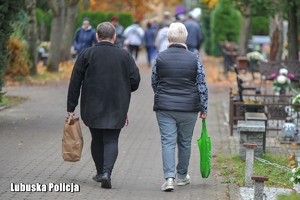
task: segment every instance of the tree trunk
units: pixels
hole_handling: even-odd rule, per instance
[[[69,4],[67,10],[67,15],[65,25],[63,31],[62,39],[61,44],[61,61],[67,61],[71,59],[71,56],[70,49],[72,45],[73,39],[72,37],[75,24],[77,17],[78,12],[77,5],[79,1],[80,0],[72,0],[74,1],[69,1]]]
[[[83,10],[88,10],[89,8],[89,6],[90,0],[83,0]]]
[[[37,73],[37,58],[38,54],[37,49],[37,41],[38,37],[37,30],[36,8],[36,0],[25,0],[27,15],[28,13],[28,23],[26,35],[26,39],[28,43],[29,47],[28,50],[30,65],[29,63],[30,69],[30,74],[32,75],[36,75]]]
[[[288,55],[289,59],[298,60],[298,42],[297,38],[298,36],[298,32],[297,25],[298,27],[297,16],[297,8],[295,0],[293,6],[290,7],[288,13]]]
[[[64,0],[48,0],[48,3],[52,11],[53,15],[51,27],[50,44],[49,59],[48,57],[47,70],[50,71],[58,71],[59,67],[60,58],[60,54],[61,40],[63,31],[62,27],[64,26],[62,19],[62,15],[64,11]]]
[[[249,6],[247,6],[245,10],[245,13],[243,13],[243,19],[240,33],[239,38],[239,46],[240,54],[242,55],[246,55],[248,48],[248,42],[250,35],[252,19],[251,12],[251,7]]]
[[[283,45],[283,20],[282,15],[281,13],[277,13],[274,17],[275,18],[270,18],[270,23],[269,32],[271,43],[270,52],[269,61],[281,60],[282,59]]]

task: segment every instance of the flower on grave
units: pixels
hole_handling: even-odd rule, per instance
[[[279,75],[277,75],[274,73],[270,75],[270,79],[273,79],[273,90],[278,92],[285,89],[290,88],[292,87],[291,83],[291,79],[295,77],[294,76],[293,74],[288,74],[288,70],[284,68],[283,68],[279,70]]]
[[[292,104],[300,104],[300,94],[299,94],[295,96],[294,95],[292,102]],[[298,105],[299,106],[293,105],[292,107],[294,111],[298,111],[296,112],[300,111],[300,106]]]
[[[293,168],[292,171],[292,178],[291,176],[290,181],[296,184],[300,183],[300,167],[296,167],[298,168]]]
[[[284,68],[282,68],[279,70],[279,74],[287,76],[288,72],[288,70]]]
[[[254,52],[250,52],[246,54],[247,59],[250,61],[255,61],[253,62],[262,61],[266,61],[266,60],[263,56],[262,54],[257,51],[252,51]]]

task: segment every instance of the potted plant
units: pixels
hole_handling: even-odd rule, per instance
[[[292,171],[292,177],[290,179],[291,183],[292,181],[294,185],[293,188],[297,193],[300,193],[300,183],[299,185],[300,181],[300,167],[298,166],[297,168],[293,168]]]
[[[270,77],[271,81],[273,78],[273,88],[272,88],[275,92],[276,95],[282,94],[281,95],[285,94],[287,88],[292,88],[291,81],[291,79],[294,79],[294,75],[292,74],[288,74],[288,70],[284,68],[283,68],[279,70],[279,75],[278,75],[275,73],[271,74]]]
[[[292,101],[292,104],[300,104],[300,94],[299,94],[295,96],[294,97]],[[298,105],[293,105],[292,107],[294,111],[299,112],[300,112],[300,106]]]

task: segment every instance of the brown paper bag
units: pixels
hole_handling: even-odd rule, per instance
[[[83,139],[79,121],[79,118],[73,118],[73,116],[69,116],[71,117],[66,117],[64,125],[64,129],[62,141],[62,156],[64,160],[64,161],[75,162],[80,160],[83,146]]]

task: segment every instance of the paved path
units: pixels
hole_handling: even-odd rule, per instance
[[[212,170],[210,177],[202,180],[199,170],[199,154],[197,144],[201,129],[201,120],[197,121],[193,139],[193,145],[189,171],[191,178],[191,184],[181,187],[175,187],[174,192],[161,192],[160,187],[164,180],[162,168],[160,137],[155,115],[152,110],[153,100],[153,94],[150,84],[150,69],[141,66],[142,81],[138,91],[132,94],[132,99],[129,113],[130,125],[122,130],[119,145],[119,156],[112,175],[113,190],[101,189],[100,184],[90,179],[95,173],[95,169],[90,152],[90,144],[91,138],[87,127],[82,126],[84,138],[84,145],[81,162],[73,163],[64,162],[61,157],[61,142],[64,118],[66,117],[66,100],[68,81],[61,81],[42,86],[20,86],[3,88],[8,94],[28,97],[27,101],[17,106],[0,111],[0,199],[111,199],[181,199],[222,200],[228,199],[228,185],[221,183],[222,178],[217,175],[217,171]],[[220,102],[228,99],[227,94],[228,90],[213,84],[209,84],[209,107],[208,128],[212,141],[214,156],[218,153],[221,147],[223,129],[220,108]],[[11,183],[17,184],[21,183],[32,184],[39,183],[43,184],[54,183],[75,183],[80,185],[80,192],[11,192]],[[75,114],[79,116],[79,108]]]

